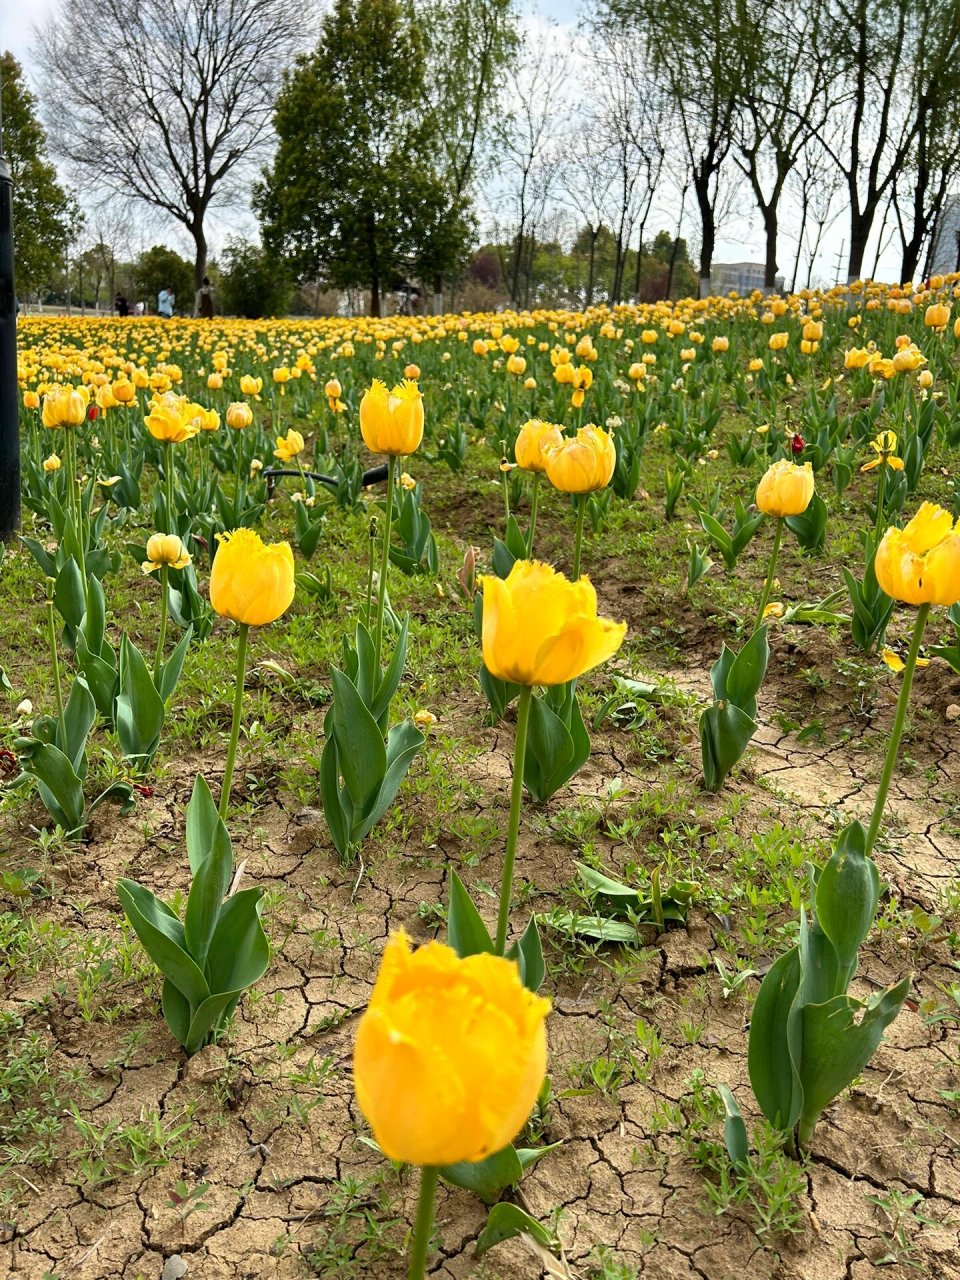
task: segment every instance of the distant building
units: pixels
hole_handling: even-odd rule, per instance
[[[934,230],[933,244],[930,256],[930,274],[947,274],[955,272],[960,268],[960,194],[951,194],[946,197],[941,213]]]
[[[748,262],[728,263],[715,263],[711,266],[711,290],[716,295],[723,295],[734,291],[741,295],[748,295],[755,290],[767,292],[764,285],[765,267],[763,263]],[[778,275],[775,280],[774,291],[783,293],[784,289],[784,277]]]

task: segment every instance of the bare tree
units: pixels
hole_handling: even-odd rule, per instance
[[[211,206],[229,204],[243,195],[269,136],[275,92],[283,71],[311,33],[310,12],[300,0],[62,0],[59,12],[38,32],[36,57],[45,75],[45,118],[54,150],[92,184],[163,211],[185,227],[195,246],[194,274],[199,287],[207,262],[206,218]]]
[[[530,292],[530,278],[538,231],[559,175],[558,146],[566,109],[563,88],[568,76],[567,62],[550,40],[542,39],[536,47],[528,49],[513,73],[508,88],[508,99],[516,104],[514,112],[503,114],[499,147],[501,160],[500,177],[505,186],[505,196],[512,213],[513,245],[507,275],[511,299],[519,305]],[[522,276],[526,282],[521,290]]]
[[[604,227],[614,175],[603,153],[604,142],[602,120],[598,115],[594,115],[580,127],[579,134],[581,142],[568,166],[563,169],[564,188],[562,199],[575,213],[580,223],[578,229],[586,232],[588,247],[588,274],[582,301],[586,308],[593,304],[596,279],[596,256],[597,242]]]

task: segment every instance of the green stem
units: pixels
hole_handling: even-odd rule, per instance
[[[753,629],[754,633],[762,624],[764,612],[768,603],[774,579],[781,544],[784,519],[781,517],[777,519],[773,546],[767,575],[755,620]]]
[[[883,532],[884,520],[884,505],[886,472],[887,466],[886,457],[882,455],[879,469],[877,493],[877,507],[875,527],[875,543],[878,545]]]
[[[540,472],[534,472],[532,486],[531,501],[530,524],[527,541],[527,550],[528,558],[532,558],[538,510],[538,504],[541,474]]]
[[[410,1280],[424,1280],[429,1245],[433,1224],[435,1195],[439,1172],[435,1166],[424,1166],[421,1170],[421,1180],[411,1256],[408,1274]]]
[[[225,820],[230,798],[230,792],[237,750],[241,720],[249,626],[245,624],[239,624],[235,691],[231,732],[219,806],[219,816]]]
[[[46,603],[48,618],[48,633],[55,686],[56,703],[59,723],[63,726],[64,707],[54,612],[53,585],[51,581],[50,592]]]
[[[508,480],[508,472],[505,470],[501,470],[501,477],[505,516],[505,529],[509,522],[511,512],[510,511]]]
[[[159,689],[159,681],[165,642],[167,619],[167,593],[169,566],[163,563],[160,572],[161,598],[160,624],[153,671],[154,685]]]
[[[371,518],[369,530],[368,569],[366,599],[366,612],[365,623],[368,633],[371,628],[371,619],[373,603],[373,582],[375,562],[375,551],[376,523],[375,519]]]
[[[586,494],[577,494],[577,512],[573,564],[573,580],[577,581],[580,577],[584,522],[586,511]]]
[[[167,533],[174,534],[178,533],[178,528],[175,521],[174,504],[174,474],[172,444],[168,443],[165,448],[164,461],[164,475]]]
[[[80,498],[77,466],[76,428],[67,427],[67,449],[69,497],[69,508],[77,539],[78,555],[78,565],[81,577],[85,602],[88,595],[88,590],[85,566],[85,545],[86,537],[82,522],[82,506]]]
[[[533,692],[531,686],[523,686],[519,695],[509,822],[502,878],[495,945],[495,954],[503,956],[505,949],[522,803],[524,763],[531,702]]]
[[[904,726],[914,674],[927,620],[931,606],[925,603],[919,606],[913,634],[902,677],[902,682],[875,804],[866,840],[866,856],[871,855],[879,830],[891,781],[897,758],[899,745]]]
[[[389,563],[389,555],[392,527],[396,468],[398,461],[397,456],[390,456],[388,462],[387,495],[384,535],[382,547],[378,588],[377,620],[375,642],[375,660],[374,669],[379,680],[384,623],[387,576]]]

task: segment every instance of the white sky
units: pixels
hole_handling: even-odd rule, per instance
[[[34,88],[38,88],[36,73],[30,55],[34,27],[45,20],[56,7],[57,0],[0,0],[0,48],[8,49],[21,61]],[[752,207],[752,198],[746,186],[739,197],[740,216],[730,221],[719,233],[715,257],[717,261],[763,260],[762,226]],[[814,283],[834,283],[838,274],[838,258],[847,235],[846,219],[841,211],[826,233],[814,273]],[[539,0],[535,9],[544,18],[566,29],[573,38],[581,0]],[[785,204],[781,218],[780,266],[790,278],[797,243],[789,236],[796,224],[789,207]],[[238,214],[219,221],[212,229],[212,248],[217,249],[216,241],[236,232],[249,234],[256,229],[251,215]],[[899,257],[893,243],[881,256],[879,276],[890,278],[897,272]],[[165,239],[189,256],[187,239],[174,229]],[[688,234],[696,235],[696,209],[691,208],[684,230]],[[672,227],[667,212],[675,202],[671,195],[664,201],[663,226]],[[872,269],[876,246],[874,242],[869,248],[864,269]],[[543,21],[535,17],[528,20],[534,29]],[[148,229],[145,234],[152,244],[156,235]],[[564,40],[568,47],[575,47],[575,39]],[[840,268],[841,277],[846,276],[844,262]],[[805,264],[801,269],[801,280],[805,274]]]

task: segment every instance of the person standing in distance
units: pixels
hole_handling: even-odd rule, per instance
[[[161,289],[158,295],[157,306],[158,313],[161,317],[169,319],[173,317],[175,302],[175,296],[171,288],[168,286]]]
[[[204,275],[201,287],[196,291],[195,306],[195,315],[201,319],[214,319],[214,290],[208,277]]]

